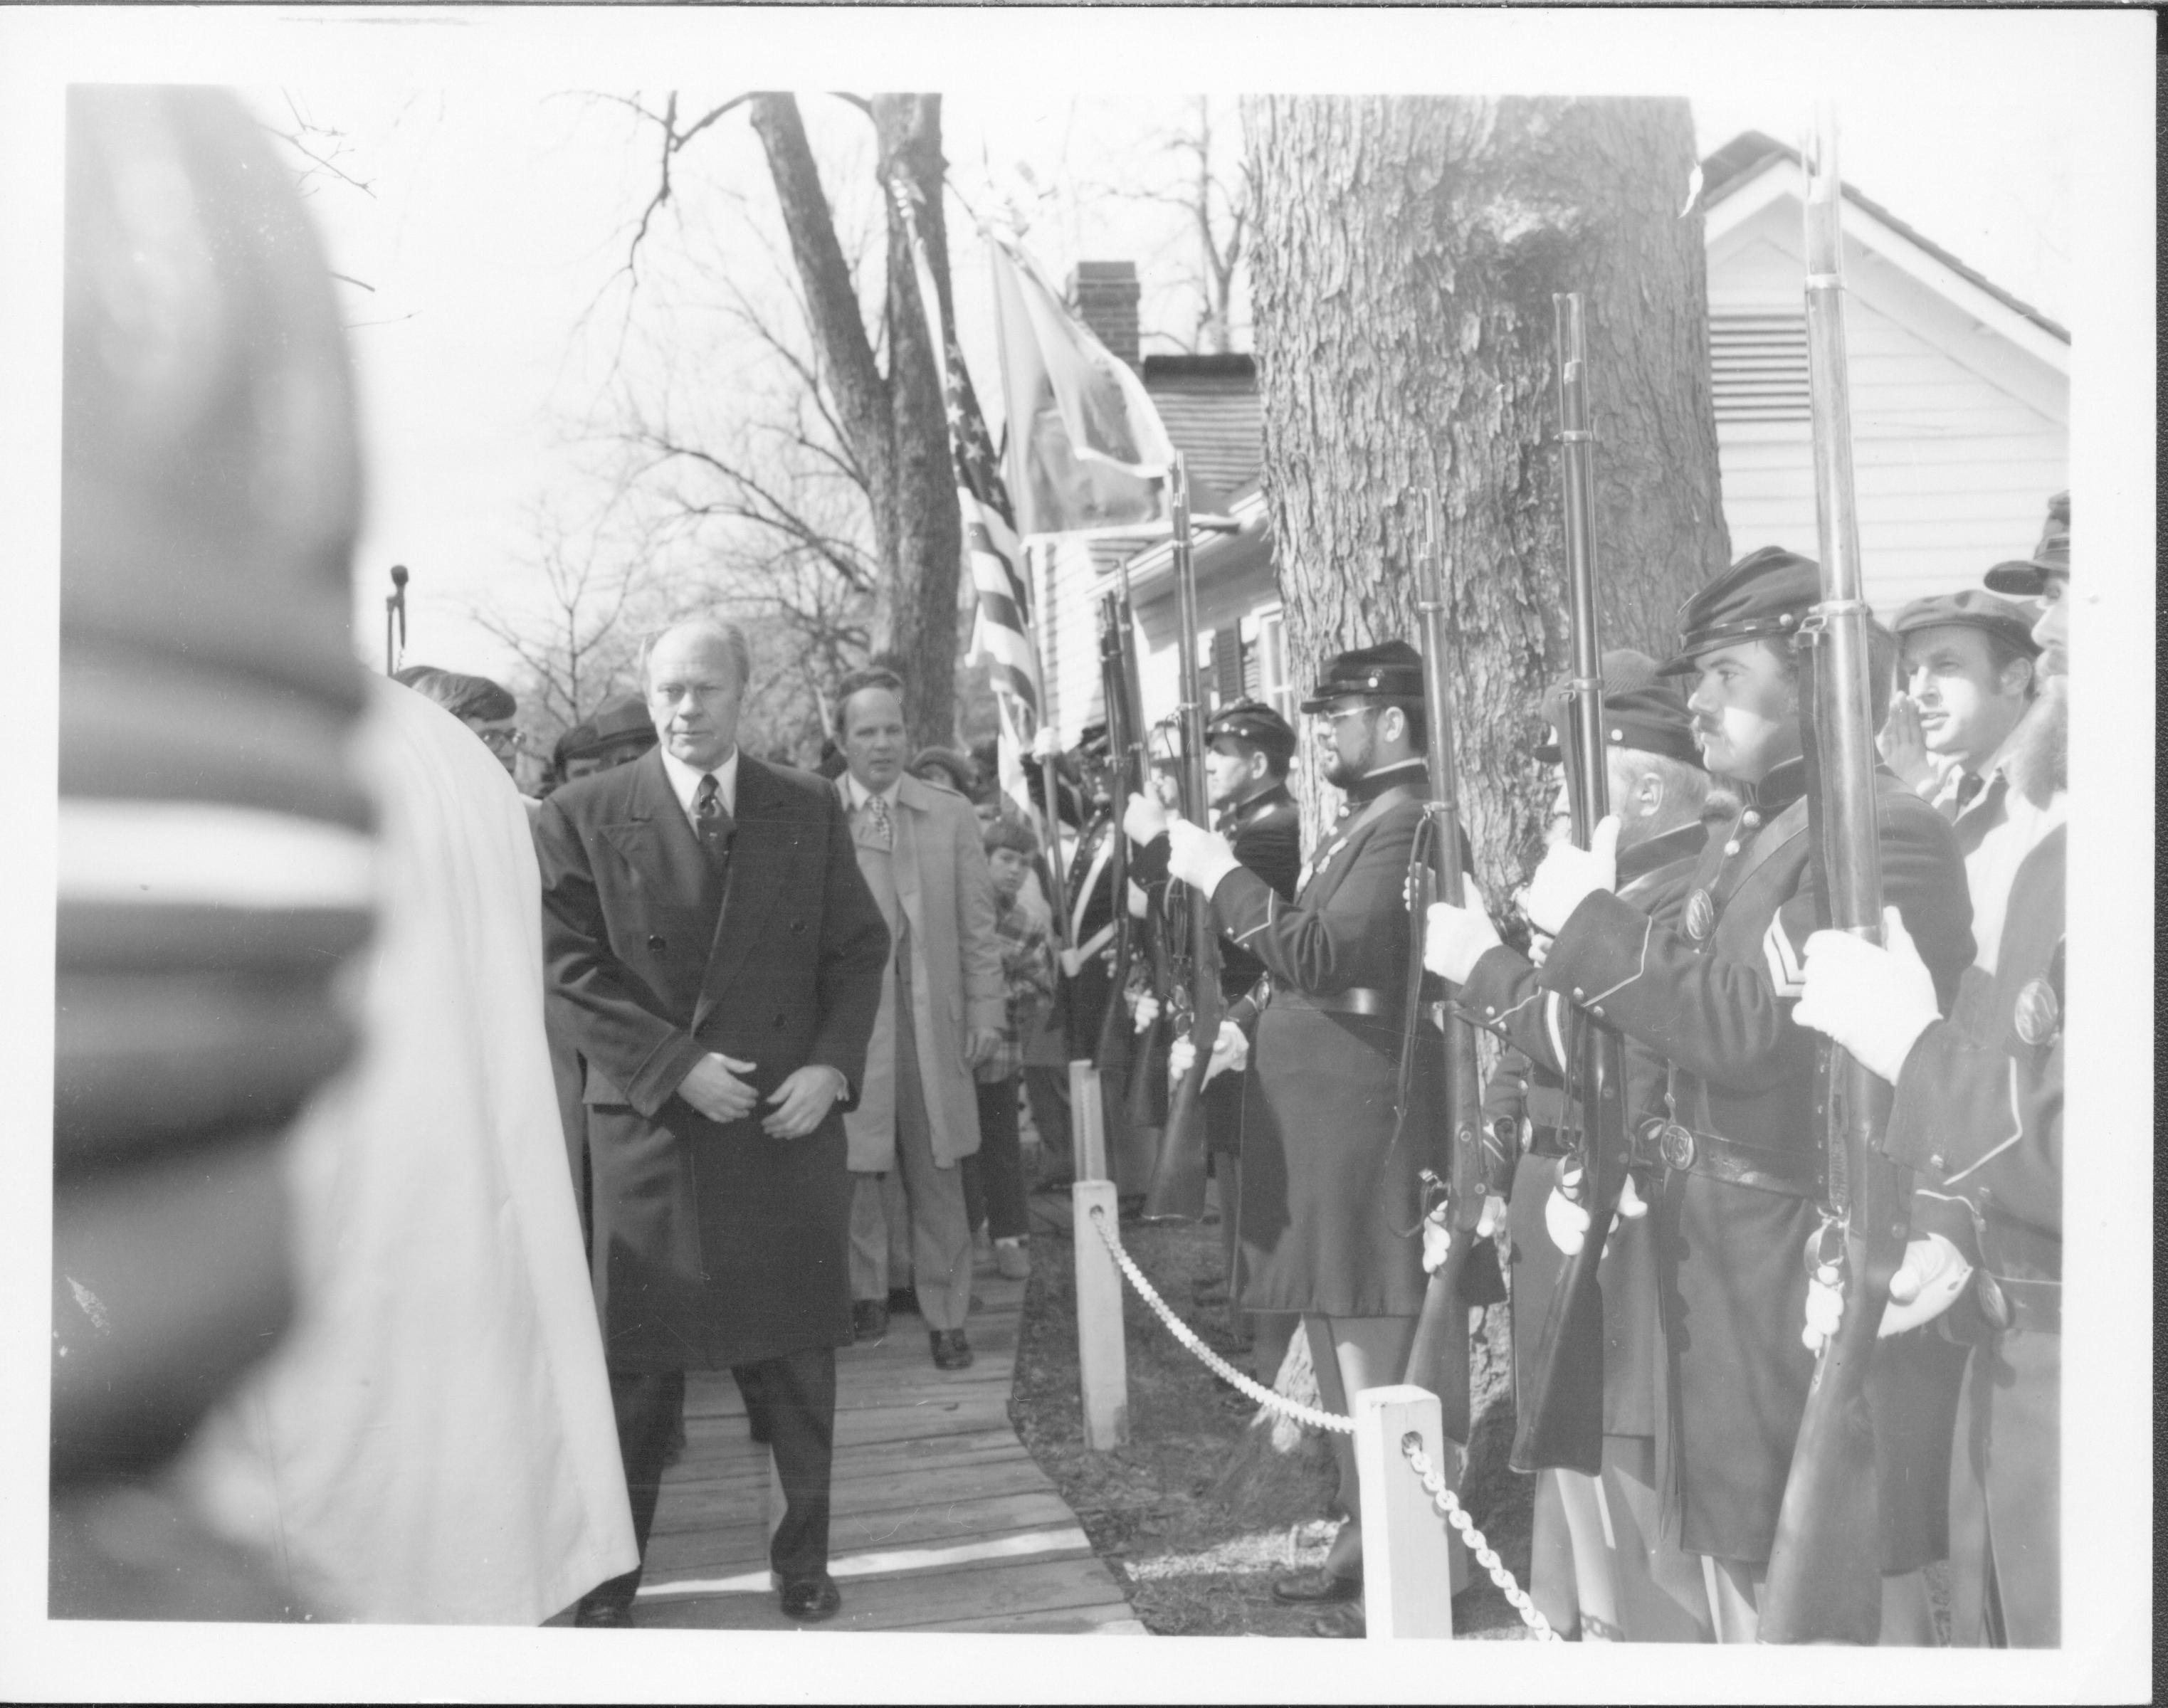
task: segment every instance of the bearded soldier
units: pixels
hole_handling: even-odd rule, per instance
[[[1818,861],[1809,828],[1797,634],[1821,592],[1815,562],[1773,546],[1744,557],[1682,607],[1682,647],[1662,672],[1691,678],[1689,708],[1708,771],[1740,792],[1739,810],[1713,830],[1676,923],[1655,921],[1616,895],[1615,827],[1600,826],[1593,848],[1553,847],[1522,898],[1528,918],[1554,938],[1540,984],[1666,1058],[1664,1181],[1655,1208],[1658,1290],[1666,1362],[1665,1508],[1684,1548],[1701,1557],[1719,1640],[1751,1642],[1792,1453],[1814,1365],[1799,1334],[1808,1278],[1801,1254],[1818,1230],[1823,1164],[1815,1037],[1793,1021],[1806,937],[1817,927]],[[1884,895],[1904,915],[1946,1009],[1974,952],[1962,863],[1948,826],[1929,804],[1885,772],[1879,781],[1879,855]],[[1885,1493],[1884,1566],[1900,1568],[1935,1514],[1906,1512]],[[1878,1422],[1916,1409],[1889,1388],[1910,1368],[1902,1360],[1878,1357],[1869,1386]],[[1900,1493],[1921,1493],[1925,1473],[1889,1479]]]

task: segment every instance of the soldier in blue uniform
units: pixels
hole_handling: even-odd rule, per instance
[[[1701,1557],[1719,1640],[1752,1640],[1758,1630],[1757,1603],[1813,1365],[1800,1334],[1807,1280],[1802,1252],[1819,1226],[1824,1186],[1815,1037],[1793,1021],[1806,937],[1817,927],[1818,862],[1808,827],[1797,632],[1820,592],[1817,565],[1773,546],[1744,557],[1682,607],[1682,649],[1664,671],[1692,678],[1688,705],[1708,771],[1740,792],[1738,814],[1714,830],[1676,924],[1657,922],[1615,894],[1615,830],[1600,826],[1593,850],[1554,846],[1522,895],[1523,911],[1554,939],[1540,983],[1666,1058],[1664,1181],[1655,1211],[1658,1291],[1666,1358],[1664,1505],[1682,1546]],[[1928,804],[1886,773],[1879,780],[1880,858],[1884,897],[1901,912],[1947,1008],[1974,951],[1963,867],[1948,826]],[[1936,1516],[1885,1498],[1884,1567],[1901,1569]],[[1889,1388],[1910,1366],[1878,1357],[1869,1396],[1881,1418],[1902,1418],[1917,1408]],[[1898,1491],[1924,1498],[1923,1475],[1893,1480]]]
[[[2033,629],[2043,691],[2006,748],[2011,788],[2046,826],[2019,862],[2007,896],[1989,992],[1970,1030],[1936,1013],[1930,979],[1902,925],[1892,921],[1886,950],[1832,931],[1809,936],[1799,1022],[1826,1033],[1897,1088],[1883,1148],[1892,1159],[1918,1172],[1914,1231],[1930,1237],[1908,1249],[1910,1286],[1944,1311],[1935,1327],[1971,1348],[1951,1482],[1952,1639],[1958,1646],[2054,1647],[2059,1643],[2059,1366],[2066,769],[2064,766],[2069,508],[2067,493],[2053,501],[2048,533],[2032,557],[1990,570],[1990,586],[2048,602]],[[1947,1213],[1931,1218],[1923,1209],[1938,1202]]]
[[[1402,1377],[1424,1294],[1421,1169],[1448,1172],[1442,1049],[1419,1049],[1405,1126],[1395,1118],[1401,1012],[1412,941],[1405,889],[1413,841],[1428,792],[1421,659],[1399,640],[1338,655],[1303,709],[1316,717],[1323,773],[1347,798],[1341,816],[1303,873],[1292,904],[1239,861],[1225,837],[1178,820],[1171,825],[1170,871],[1206,897],[1220,929],[1263,963],[1267,988],[1243,1086],[1241,1239],[1246,1309],[1302,1313],[1327,1403]],[[1342,1527],[1324,1567],[1294,1573],[1273,1586],[1282,1600],[1350,1605],[1361,1595],[1360,1534],[1352,1518]],[[1214,1048],[1221,1065],[1242,1053],[1238,1011]],[[1342,1489],[1355,1489],[1351,1448],[1342,1457]]]
[[[1540,1472],[1535,1498],[1530,1594],[1555,1626],[1589,1640],[1708,1641],[1711,1624],[1698,1563],[1662,1537],[1655,1473],[1658,1350],[1654,1249],[1639,1191],[1630,1184],[1601,1261],[1604,1318],[1602,1477],[1562,1468]],[[1518,1154],[1509,1208],[1515,1389],[1519,1407],[1530,1404],[1528,1361],[1564,1265],[1562,1243],[1577,1249],[1588,1217],[1553,1192],[1579,1121],[1569,1090],[1565,1004],[1539,987],[1535,964],[1504,944],[1479,902],[1466,908],[1433,904],[1425,957],[1431,970],[1459,986],[1461,1007],[1508,1044],[1485,1088],[1484,1117]],[[1602,661],[1609,798],[1621,821],[1618,847],[1618,897],[1661,921],[1674,923],[1705,842],[1709,790],[1683,697],[1645,654],[1608,650]],[[1557,736],[1535,756],[1560,769],[1554,825],[1562,836],[1570,808],[1561,759],[1571,736],[1571,711],[1562,685],[1546,697],[1545,711]],[[1660,1106],[1661,1060],[1637,1046],[1629,1052],[1629,1111],[1645,1113]]]

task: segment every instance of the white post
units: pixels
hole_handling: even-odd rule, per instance
[[[1077,1179],[1072,1186],[1074,1259],[1080,1375],[1086,1446],[1092,1451],[1106,1451],[1126,1443],[1129,1438],[1122,1274],[1092,1219],[1093,1210],[1100,1211],[1109,1232],[1118,1227],[1118,1191],[1111,1180]]]
[[[1095,1066],[1088,1058],[1070,1063],[1072,1148],[1076,1181],[1109,1180],[1101,1078]]]
[[[1405,1385],[1363,1390],[1354,1397],[1355,1444],[1360,1495],[1366,1632],[1368,1637],[1452,1637],[1451,1583],[1447,1527],[1402,1451],[1400,1441],[1411,1431],[1417,1435],[1432,1465],[1443,1472],[1447,1463],[1438,1397],[1425,1388]]]

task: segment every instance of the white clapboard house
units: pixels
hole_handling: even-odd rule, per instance
[[[2070,333],[1849,185],[1843,214],[1855,473],[1868,597],[1884,613],[1916,596],[1975,585],[1987,565],[2030,551],[2048,495],[2068,486]],[[1771,543],[1816,553],[1804,310],[1803,173],[1796,151],[1758,133],[1745,133],[1703,162],[1714,393],[1726,522],[1735,555]],[[1136,366],[1192,472],[1195,510],[1230,517],[1236,530],[1198,533],[1194,543],[1207,691],[1216,702],[1256,693],[1292,714],[1299,686],[1287,676],[1278,597],[1260,482],[1262,450],[1254,367],[1247,355],[1138,358],[1134,270],[1125,263],[1094,263],[1077,305],[1109,349]],[[1167,545],[1098,539],[1034,554],[1053,717],[1065,742],[1100,716],[1096,604],[1125,558],[1145,648],[1141,672],[1148,716],[1165,717],[1177,700],[1174,602]]]

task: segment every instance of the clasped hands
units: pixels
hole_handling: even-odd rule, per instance
[[[806,1137],[817,1129],[847,1086],[842,1074],[832,1066],[810,1063],[789,1075],[765,1101],[775,1107],[762,1122],[763,1130],[771,1138],[789,1140]],[[678,1094],[699,1113],[720,1124],[736,1122],[752,1115],[760,1101],[757,1090],[744,1077],[754,1072],[757,1064],[713,1052],[701,1058],[678,1086]]]
[[[1908,1241],[1900,1264],[1890,1279],[1888,1300],[1878,1330],[1878,1338],[1887,1338],[1932,1320],[1950,1308],[1970,1280],[1974,1266],[1949,1239],[1937,1233]],[[1802,1339],[1808,1350],[1817,1354],[1841,1325],[1843,1312],[1842,1272],[1836,1264],[1817,1260],[1820,1233],[1809,1242],[1809,1275]]]
[[[1172,877],[1192,885],[1209,899],[1222,878],[1240,865],[1226,837],[1193,824],[1161,804],[1143,794],[1130,794],[1123,818],[1123,830],[1135,843],[1148,844],[1164,833],[1169,841],[1168,869]]]
[[[1425,1216],[1421,1227],[1422,1247],[1421,1261],[1425,1274],[1432,1274],[1443,1265],[1450,1253],[1454,1230],[1449,1223],[1450,1201],[1442,1201]],[[1506,1201],[1499,1194],[1485,1193],[1473,1234],[1479,1239],[1490,1237],[1506,1218]]]

